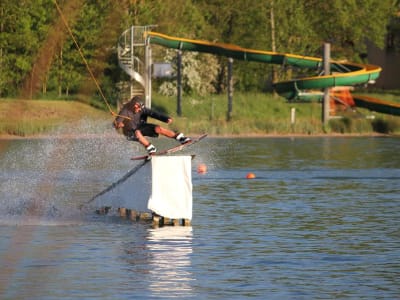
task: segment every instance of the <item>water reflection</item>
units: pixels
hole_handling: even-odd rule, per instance
[[[149,261],[149,289],[153,295],[162,296],[181,296],[188,297],[192,295],[192,286],[194,279],[192,272],[191,259],[190,257],[193,251],[192,246],[192,227],[163,227],[149,230],[147,238],[146,248],[151,254],[151,258]]]

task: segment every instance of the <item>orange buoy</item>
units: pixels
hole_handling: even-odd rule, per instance
[[[204,164],[199,164],[197,168],[197,172],[200,174],[205,174],[207,171],[207,166]]]
[[[255,174],[250,172],[246,175],[247,180],[248,179],[252,179],[256,178]]]

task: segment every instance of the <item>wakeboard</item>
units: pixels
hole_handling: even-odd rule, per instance
[[[191,139],[191,141],[187,142],[188,143],[178,145],[171,148],[158,151],[152,154],[148,154],[139,156],[132,157],[131,160],[149,160],[153,156],[167,155],[173,153],[180,151],[200,141],[205,138],[208,134],[204,134],[196,138]]]

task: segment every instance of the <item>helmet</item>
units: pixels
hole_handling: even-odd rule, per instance
[[[133,96],[135,97],[131,98],[130,102],[130,106],[133,110],[133,107],[137,104],[139,105],[142,110],[143,110],[145,106],[144,105],[140,96]]]

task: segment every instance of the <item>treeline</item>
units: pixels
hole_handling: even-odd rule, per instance
[[[173,36],[236,44],[242,47],[321,57],[323,42],[330,42],[333,58],[367,63],[366,38],[381,48],[391,47],[400,51],[400,0],[333,0],[329,1],[311,0],[179,0],[172,1],[158,0],[115,1],[107,0],[1,0],[0,5],[0,97],[49,98],[81,97],[96,98],[98,91],[64,23],[66,20],[87,62],[108,100],[113,103],[117,100],[119,88],[129,79],[118,66],[116,47],[119,36],[132,25],[142,25],[157,24],[156,31]],[[189,59],[184,90],[188,93],[205,91],[201,87],[210,87],[206,92],[224,92],[226,79],[226,57],[208,57],[203,54],[192,54]],[[253,91],[268,90],[273,80],[291,77],[294,70],[256,63],[234,62],[235,89],[241,91]],[[152,50],[156,60],[175,59],[170,50],[157,46]]]

